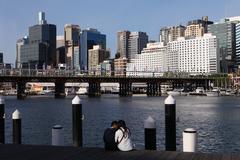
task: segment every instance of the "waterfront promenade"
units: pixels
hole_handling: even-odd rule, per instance
[[[41,146],[19,145],[13,145],[7,144],[5,145],[0,145],[0,159],[3,160],[240,160],[240,155],[232,154],[217,154],[195,153],[174,152],[168,151],[159,151],[139,150],[127,152],[119,152],[121,151],[116,152],[106,151],[100,148],[83,148],[71,147],[49,146]]]

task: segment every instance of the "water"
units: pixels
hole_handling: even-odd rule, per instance
[[[175,97],[177,101],[176,114],[178,118],[177,125],[177,150],[182,151],[182,132],[185,128],[192,127],[198,130],[198,143],[199,141],[198,151],[203,152],[240,152],[240,115],[240,97],[201,97],[188,96],[184,97]],[[124,119],[131,130],[132,134],[132,138],[137,148],[144,149],[144,136],[143,121],[150,115],[156,120],[157,128],[157,147],[161,150],[165,149],[164,142],[165,144],[164,100],[167,97],[134,97],[120,98],[116,95],[105,95],[100,98],[89,98],[85,96],[81,96],[83,107],[83,111],[85,118],[83,124],[83,142],[85,147],[103,147],[102,135],[105,128],[109,126],[112,120]],[[22,114],[22,142],[25,144],[51,144],[51,128],[58,123],[64,127],[64,139],[66,145],[71,145],[72,140],[71,121],[71,101],[73,97],[68,97],[64,99],[55,99],[52,97],[29,97],[23,101],[16,100],[16,97],[5,97],[6,103],[6,142],[11,144],[11,135],[12,131],[11,114],[15,109],[19,109]]]

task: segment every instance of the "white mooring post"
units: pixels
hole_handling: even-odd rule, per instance
[[[65,145],[64,144],[63,131],[63,127],[60,125],[55,125],[54,127],[53,125],[52,132],[52,145],[61,146]]]
[[[184,130],[183,133],[183,152],[196,152],[197,144],[197,131],[195,129],[191,128],[188,128]]]

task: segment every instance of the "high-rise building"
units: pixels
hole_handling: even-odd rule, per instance
[[[65,45],[64,36],[57,36],[57,40],[56,47],[57,47],[56,52],[56,64],[63,64],[65,65],[66,64],[66,60]]]
[[[213,22],[212,21],[208,21],[208,17],[207,16],[203,16],[205,17],[202,17],[202,19],[193,20],[188,22],[185,32],[185,37],[200,37],[204,35],[204,33],[207,33],[208,31],[208,25],[213,24]]]
[[[219,59],[218,55],[219,49],[218,50],[217,40],[216,36],[212,36],[211,34],[204,34],[203,37],[197,37],[192,39],[181,37],[174,41],[168,43],[167,46],[162,44],[164,42],[150,43],[143,49],[142,53],[138,55],[127,64],[127,76],[153,76],[157,76],[162,74],[167,71],[178,72],[201,73],[219,73]]]
[[[160,29],[160,32],[159,41],[164,43],[165,46],[168,42],[175,41],[178,39],[176,38],[182,37],[184,36],[185,28],[184,26],[180,25],[176,26],[166,27],[164,27]]]
[[[67,67],[73,69],[74,69],[74,63],[76,67],[80,65],[75,63],[79,63],[79,54],[80,50],[79,50],[77,54],[76,48],[78,47],[80,49],[79,46],[80,42],[80,29],[79,25],[67,24],[66,24],[64,28],[64,36],[65,44],[66,50],[65,48],[66,54],[66,59]],[[75,58],[74,56],[75,54]]]
[[[130,60],[130,63],[127,64],[127,76],[152,76],[153,74],[153,72],[163,72],[167,71],[165,62],[166,62],[165,58],[167,50],[167,47],[162,44],[164,43],[160,42],[155,42],[157,43],[148,43],[146,48],[143,49],[141,53],[136,55],[135,58]]]
[[[147,36],[146,32],[131,32],[129,38],[128,55],[127,59],[131,59],[135,57],[135,55],[140,54],[143,48],[145,48],[148,42],[148,34]]]
[[[20,60],[23,68],[28,68],[26,67],[37,68],[35,67],[42,68],[43,66],[54,67],[56,66],[56,25],[51,24],[47,24],[47,21],[45,20],[45,16],[44,12],[40,12],[39,15],[39,24],[29,27],[29,43],[27,44],[22,45],[21,50]]]
[[[15,67],[17,68],[21,68],[21,59],[20,61],[21,53],[21,47],[24,45],[29,43],[29,39],[26,35],[26,37],[22,38],[18,40],[17,39],[16,48],[16,56]]]
[[[198,37],[191,39],[186,39],[183,37],[179,38],[177,41],[169,42],[167,46],[167,47],[169,58],[172,58],[177,56],[177,59],[175,59],[177,65],[178,63],[178,71],[182,72],[199,73],[217,73],[220,71],[219,62],[219,53],[218,42],[217,37],[210,34],[204,34],[203,37]],[[171,60],[167,58],[166,62],[172,61]],[[174,55],[170,55],[171,52]]]
[[[236,24],[228,21],[221,21],[221,22],[213,24],[208,26],[208,32],[211,33],[217,37],[220,51],[220,68],[221,72],[226,73],[232,72],[233,67],[234,69],[236,54]]]
[[[65,46],[64,36],[60,35],[62,36],[57,36],[56,41],[57,39],[56,44],[56,48],[57,48]]]
[[[105,60],[106,54],[106,50],[101,47],[101,45],[95,45],[94,44],[93,49],[89,49],[89,53],[88,51],[89,55],[88,64],[88,69],[90,72],[95,71],[97,70],[97,66]]]
[[[128,57],[128,54],[129,50],[128,52],[129,41],[130,31],[120,31],[118,32],[117,33],[117,51],[120,55],[120,57]]]
[[[89,57],[88,52],[89,49],[93,49],[93,46],[96,45],[101,45],[102,49],[106,49],[106,35],[102,34],[96,29],[88,28],[89,29],[82,30],[80,34],[80,42],[81,46],[80,53],[80,65],[81,69],[86,70],[88,69],[88,61]]]
[[[240,23],[236,24],[236,63],[239,67],[240,63]]]
[[[126,57],[121,57],[117,59],[114,59],[114,75],[117,76],[126,76],[126,72],[127,64],[128,61]]]
[[[3,56],[3,52],[0,52],[0,67],[4,65]]]

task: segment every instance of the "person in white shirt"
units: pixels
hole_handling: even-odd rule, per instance
[[[130,138],[131,134],[129,129],[126,126],[125,121],[121,120],[118,121],[119,129],[116,131],[115,136],[115,142],[119,145],[117,145],[119,150],[122,151],[129,151],[133,150],[133,146]]]

